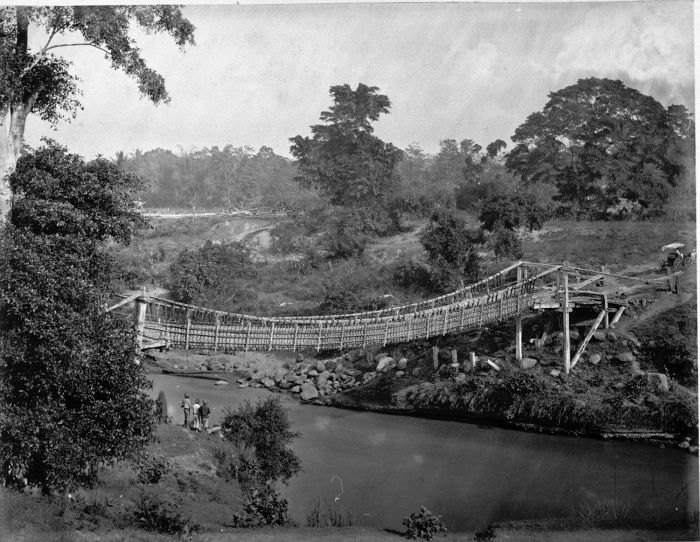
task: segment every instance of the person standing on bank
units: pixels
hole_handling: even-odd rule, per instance
[[[199,416],[200,402],[198,398],[196,398],[194,403],[192,407],[193,420],[192,424],[192,428],[196,431],[200,431],[200,414]]]
[[[201,430],[207,432],[208,428],[209,416],[211,411],[206,400],[204,400],[202,405],[199,410],[200,424]]]
[[[181,408],[183,409],[184,421],[184,426],[189,427],[191,421],[192,405],[188,393],[184,393],[184,399],[181,403]]]

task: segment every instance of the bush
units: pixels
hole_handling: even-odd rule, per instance
[[[418,539],[428,541],[432,540],[435,535],[442,533],[446,533],[447,529],[440,516],[436,516],[426,508],[422,506],[420,512],[414,513],[403,519],[402,524],[407,527],[407,537],[411,539]]]
[[[171,466],[167,458],[161,455],[152,455],[144,458],[138,465],[138,474],[137,479],[140,484],[157,484],[165,475],[171,471]]]
[[[300,460],[292,450],[287,447],[299,434],[290,430],[291,426],[287,414],[277,397],[258,401],[254,406],[248,401],[237,410],[225,409],[221,423],[224,437],[244,450],[254,450],[255,465],[241,465],[244,471],[259,471],[259,482],[270,482],[280,480],[285,483],[302,470]]]
[[[537,204],[532,194],[497,194],[484,203],[478,219],[482,222],[482,228],[492,232],[502,229],[512,230],[523,227],[530,231],[541,228],[547,217],[547,211]]]
[[[354,525],[354,518],[347,510],[342,503],[323,501],[319,499],[312,504],[310,509],[307,513],[307,518],[306,525],[309,527],[344,527]]]
[[[145,223],[133,201],[139,181],[117,170],[111,162],[101,159],[88,163],[53,142],[21,158],[9,180],[15,197],[9,224],[5,224],[0,235],[0,293],[3,330],[0,375],[0,463],[5,484],[39,486],[44,493],[62,492],[94,484],[100,463],[132,458],[149,442],[154,428],[154,403],[144,390],[151,386],[142,365],[134,364],[135,338],[131,320],[104,310],[111,260],[104,250],[109,241],[128,243]]]
[[[239,300],[244,294],[239,285],[240,278],[253,278],[256,273],[249,249],[243,244],[236,242],[216,244],[208,240],[201,249],[182,251],[170,267],[170,279],[169,288],[176,301],[191,304],[206,304],[210,307],[212,302],[229,303]]]
[[[288,501],[282,498],[270,485],[266,485],[262,490],[252,489],[249,493],[246,501],[244,505],[244,515],[234,514],[233,519],[233,527],[251,528],[266,526],[281,526],[287,523],[288,519]]]
[[[438,288],[433,281],[434,276],[430,268],[427,264],[413,260],[401,260],[394,265],[392,271],[392,282],[397,285],[405,289],[422,290],[428,292],[432,292]]]
[[[143,492],[137,502],[133,517],[137,525],[146,530],[171,535],[186,535],[198,529],[197,525],[193,523],[191,519],[179,513],[176,506],[171,502],[163,499],[154,493]]]
[[[323,241],[330,259],[340,259],[357,258],[361,256],[364,251],[369,239],[367,235],[355,230],[347,228],[339,228],[333,232],[326,234]]]
[[[468,229],[464,221],[447,212],[437,211],[431,216],[431,221],[421,234],[421,242],[428,254],[433,272],[433,280],[445,289],[452,289],[461,279],[470,282],[478,281],[480,260],[477,254],[477,248],[484,241],[483,234],[478,230],[473,231]]]
[[[343,265],[334,266],[335,272],[322,283],[323,293],[323,299],[320,309],[326,313],[336,313],[368,311],[382,309],[388,307],[392,298],[387,292],[390,291],[390,287],[378,273],[361,264],[356,264],[352,262],[348,262]]]
[[[495,255],[499,258],[518,260],[522,258],[524,254],[521,241],[518,236],[514,231],[503,228],[499,228],[493,235],[490,241],[493,247]]]

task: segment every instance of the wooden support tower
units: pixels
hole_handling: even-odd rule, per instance
[[[516,329],[515,333],[516,335],[515,339],[516,359],[518,362],[522,360],[522,319],[520,301],[520,290],[522,279],[522,267],[518,266],[516,271],[517,275],[518,294],[517,303],[517,314],[515,319]]]
[[[136,334],[137,346],[140,350],[143,346],[143,342],[145,327],[146,312],[148,304],[148,300],[143,296],[135,298],[135,314]]]

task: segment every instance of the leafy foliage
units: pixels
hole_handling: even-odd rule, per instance
[[[288,520],[288,501],[280,497],[279,493],[270,485],[265,485],[262,490],[252,489],[248,495],[244,507],[244,515],[234,514],[233,519],[233,527],[250,528],[268,526],[281,526],[286,524]]]
[[[146,530],[153,531],[169,535],[186,535],[194,531],[198,530],[198,526],[191,521],[191,519],[181,514],[174,503],[164,499],[154,492],[145,492],[141,494],[134,511],[134,519],[137,525]]]
[[[277,398],[269,398],[264,400],[260,400],[253,406],[249,401],[234,411],[228,408],[224,413],[221,424],[224,437],[240,447],[254,450],[256,462],[260,472],[260,480],[266,482],[280,480],[285,483],[293,476],[302,470],[299,458],[288,446],[300,434],[290,430],[291,426],[286,412]]]
[[[182,251],[170,267],[170,290],[175,300],[186,303],[207,305],[215,309],[217,304],[227,304],[239,300],[243,294],[238,284],[238,279],[254,277],[256,272],[249,249],[240,242],[223,243],[219,244],[207,241],[201,249]]]
[[[402,523],[407,529],[407,537],[411,539],[415,539],[431,541],[435,535],[447,533],[447,529],[441,517],[434,514],[422,505],[419,512],[411,514],[403,519]]]
[[[313,136],[309,138],[298,135],[290,139],[292,143],[290,151],[298,161],[298,181],[305,186],[317,187],[329,200],[332,205],[346,206],[375,217],[381,217],[393,210],[398,179],[395,168],[402,155],[402,151],[374,136],[371,122],[378,120],[380,115],[389,112],[390,102],[387,96],[378,94],[379,89],[360,83],[354,91],[348,84],[333,86],[329,89],[334,101],[330,109],[321,113],[320,119],[328,124],[311,126]]]
[[[318,499],[312,505],[307,514],[306,526],[310,527],[344,527],[354,525],[355,520],[342,503],[327,501]]]
[[[682,156],[692,154],[694,145],[694,123],[688,111],[682,106],[671,106],[667,109],[651,97],[625,86],[622,82],[608,79],[588,78],[550,94],[549,100],[542,111],[531,114],[517,130],[512,138],[516,146],[507,156],[506,164],[509,170],[517,173],[526,184],[547,183],[556,186],[559,200],[573,217],[592,216],[610,217],[608,209],[627,202],[624,208],[631,213],[644,216],[659,213],[685,167]]]
[[[366,268],[362,263],[350,262],[335,265],[333,273],[322,283],[323,291],[323,299],[320,309],[326,313],[356,312],[381,309],[389,306],[392,296],[386,293],[389,289],[389,285],[377,272]]]
[[[522,258],[524,254],[521,241],[516,233],[510,229],[502,228],[498,228],[494,233],[490,239],[490,243],[492,244],[496,257],[514,260],[518,260]]]
[[[490,198],[484,203],[479,216],[483,228],[491,232],[501,229],[513,230],[522,227],[530,231],[541,228],[547,216],[546,211],[537,205],[533,196],[529,194],[514,194],[508,195],[500,194]]]
[[[10,224],[4,226],[1,239],[3,256],[0,289],[3,317],[3,340],[0,373],[0,459],[6,484],[39,486],[46,493],[93,484],[99,464],[133,456],[150,440],[154,425],[154,403],[143,390],[151,386],[141,365],[134,363],[135,345],[131,321],[116,314],[103,312],[111,262],[103,247],[108,238],[128,242],[145,223],[133,203],[132,195],[139,186],[137,178],[121,174],[112,164],[100,159],[86,163],[53,142],[20,160],[9,180],[15,195]]]
[[[478,280],[479,270],[479,258],[477,254],[477,246],[483,242],[483,237],[480,231],[473,231],[468,229],[464,221],[447,212],[438,211],[433,214],[430,222],[421,234],[421,242],[429,255],[431,267],[436,278],[435,282],[440,284],[447,289],[453,287],[460,281],[474,282]]]

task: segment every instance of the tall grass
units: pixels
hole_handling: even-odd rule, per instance
[[[311,527],[342,527],[354,525],[354,518],[342,503],[332,502],[319,499],[313,502],[307,514],[306,526]]]
[[[582,519],[588,521],[619,521],[629,519],[631,510],[629,505],[619,499],[603,499],[592,503],[587,501],[572,508],[571,514],[573,517]]]

